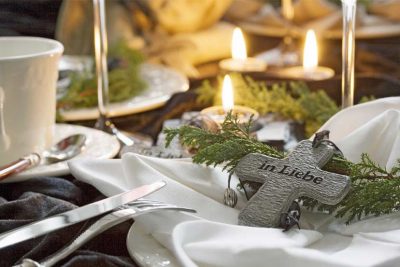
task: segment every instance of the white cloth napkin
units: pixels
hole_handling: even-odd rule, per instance
[[[230,208],[222,204],[223,194],[227,184],[227,175],[218,168],[210,168],[193,164],[188,160],[178,160],[151,158],[135,154],[127,154],[120,160],[98,160],[72,161],[69,165],[72,173],[76,178],[91,184],[108,196],[145,184],[162,179],[168,182],[167,187],[149,196],[150,198],[194,208],[199,212],[195,215],[180,213],[154,213],[138,217],[138,222],[159,242],[173,252],[182,266],[341,266],[345,267],[366,266],[400,266],[400,213],[364,220],[348,226],[331,216],[319,213],[303,212],[302,219],[304,225],[309,225],[311,230],[300,230],[294,229],[284,233],[279,229],[236,226],[239,210],[245,203],[244,196],[239,193],[238,209]],[[380,144],[396,140],[398,148],[399,123],[398,116],[400,104],[400,97],[379,100],[346,109],[331,119],[323,128],[330,129],[332,139],[348,154],[346,147],[356,142],[364,148],[352,147],[360,153],[369,148],[368,144]],[[397,152],[387,149],[380,151],[378,147],[388,147],[380,145],[371,145],[375,148],[367,151],[375,158],[375,152],[387,159],[398,156]],[[392,137],[393,126],[397,121],[397,137]],[[378,131],[383,125],[387,125],[386,131]],[[231,184],[234,189],[237,182],[235,177]]]
[[[395,165],[400,156],[400,97],[388,97],[350,107],[339,112],[323,125],[319,131],[324,130],[330,130],[330,138],[342,151],[346,158],[354,162],[359,162],[361,158],[361,153],[368,153],[374,162],[378,163],[389,170]]]
[[[174,230],[173,237],[176,253],[184,266],[239,266],[272,266],[276,267],[297,266],[333,266],[337,267],[374,266],[399,266],[400,260],[400,230],[382,233],[355,234],[351,239],[324,233],[324,238],[316,231],[304,231],[293,230],[285,234],[278,229],[266,228],[254,228],[199,221],[180,223]],[[331,248],[327,251],[323,251],[327,246]],[[317,239],[321,241],[312,244]]]

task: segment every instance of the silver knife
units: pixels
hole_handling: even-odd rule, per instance
[[[71,225],[111,211],[126,203],[134,201],[158,190],[167,184],[163,181],[159,181],[152,184],[142,186],[134,189],[87,205],[56,215],[50,217],[18,228],[4,233],[0,235],[0,249],[14,244],[40,236],[45,234]]]

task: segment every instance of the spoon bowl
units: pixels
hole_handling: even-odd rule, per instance
[[[42,153],[42,157],[44,158],[47,163],[54,163],[66,160],[72,158],[81,153],[85,146],[86,138],[85,134],[75,134],[62,139],[53,146],[48,150],[47,150]]]

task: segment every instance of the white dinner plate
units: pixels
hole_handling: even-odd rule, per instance
[[[399,36],[400,34],[400,23],[392,23],[385,25],[374,25],[362,26],[356,29],[355,34],[356,38],[361,39],[371,39],[388,37]],[[243,22],[239,24],[241,28],[247,32],[252,33],[257,35],[275,37],[283,37],[287,32],[281,27],[265,25],[260,23]],[[339,29],[335,30],[328,30],[320,32],[319,35],[324,38],[333,39],[342,39],[342,31]],[[298,27],[295,27],[292,31],[293,35],[298,37],[302,37],[306,35],[307,29]]]
[[[86,138],[85,146],[82,152],[70,160],[79,159],[105,159],[112,158],[118,154],[120,148],[120,144],[116,137],[102,131],[91,128],[81,126],[66,124],[56,124],[54,138],[54,143],[70,135],[77,134],[84,134]],[[70,173],[67,163],[69,160],[52,164],[41,164],[2,181],[4,183],[24,181],[25,180],[36,177],[66,175]]]
[[[126,242],[128,251],[131,257],[135,260],[137,264],[142,267],[178,267],[180,266],[177,261],[173,254],[166,248],[153,238],[151,234],[146,233],[144,229],[139,222],[135,222],[130,229],[128,233]]]
[[[108,116],[113,117],[120,116],[142,112],[157,108],[165,104],[174,93],[183,92],[189,89],[189,83],[187,77],[180,73],[170,68],[159,65],[145,63],[141,65],[140,73],[142,77],[147,84],[147,88],[139,95],[125,101],[114,103],[110,103],[108,107]],[[60,114],[65,121],[75,121],[96,119],[98,116],[98,112],[97,108],[78,108],[80,109],[62,110],[61,109]]]

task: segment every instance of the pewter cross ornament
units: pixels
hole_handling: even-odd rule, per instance
[[[241,182],[253,182],[263,184],[251,198],[239,214],[239,224],[251,226],[272,227],[280,227],[281,216],[285,216],[290,206],[294,200],[301,196],[307,196],[325,204],[333,205],[338,203],[343,199],[350,189],[350,180],[348,176],[328,172],[320,169],[331,159],[335,152],[335,148],[322,142],[318,147],[313,147],[312,142],[308,140],[303,140],[296,147],[285,159],[277,159],[258,153],[249,154],[242,158],[235,169],[235,171]]]

